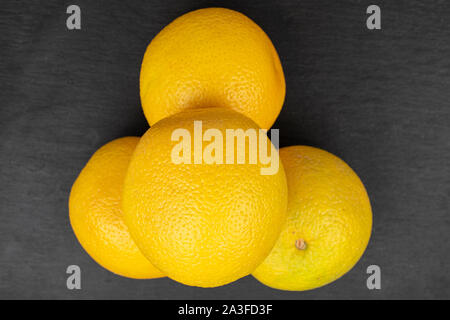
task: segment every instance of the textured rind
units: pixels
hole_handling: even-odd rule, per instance
[[[171,160],[171,150],[177,142],[171,141],[171,134],[175,128],[187,128],[192,134],[193,120],[202,120],[204,133],[208,128],[216,128],[224,132],[226,128],[258,129],[257,125],[250,119],[231,110],[220,108],[207,108],[186,111],[160,121],[150,128],[140,141],[132,158],[125,182],[123,201],[125,220],[134,239],[146,257],[169,277],[184,284],[203,287],[212,287],[227,284],[251,273],[270,252],[278,237],[286,217],[287,195],[287,183],[281,162],[279,170],[275,175],[260,175],[261,164],[174,164]]]
[[[142,255],[132,239],[124,222],[121,207],[123,183],[130,158],[139,140],[139,137],[124,137],[110,142],[97,150],[80,173],[71,190],[69,202],[69,214],[72,227],[77,238],[88,254],[99,264],[113,273],[132,278],[155,278],[165,276]]]
[[[214,106],[231,108],[251,118],[262,128],[269,129],[279,114],[285,98],[285,81],[280,59],[270,39],[258,25],[241,13],[223,8],[208,8],[190,12],[176,19],[162,30],[150,43],[143,58],[140,77],[140,92],[143,109],[148,122],[152,125],[161,119],[187,108],[197,108]]]
[[[325,285],[339,278],[351,269],[361,257],[369,241],[372,227],[372,213],[369,199],[363,184],[351,168],[342,160],[326,151],[311,147],[303,146],[294,146],[280,149],[280,157],[283,163],[287,177],[289,194],[288,201],[288,214],[287,223],[284,228],[277,243],[270,254],[260,266],[253,272],[253,276],[263,283],[271,287],[284,290],[308,290]],[[296,239],[303,239],[307,245],[306,250],[298,250],[295,246]]]

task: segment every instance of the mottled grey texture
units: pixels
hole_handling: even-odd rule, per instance
[[[375,1],[382,9],[382,31],[368,31],[365,26],[367,1],[218,1],[70,1],[8,1],[0,3],[0,298],[40,298],[221,299],[315,299],[322,298],[341,299],[450,298],[450,217],[449,206],[450,184],[450,4],[445,1]],[[366,186],[373,205],[374,219],[373,235],[367,251],[354,269],[339,280],[325,287],[307,292],[285,292],[269,289],[249,276],[225,287],[202,289],[184,286],[167,279],[140,281],[118,277],[98,266],[83,250],[74,236],[69,223],[67,205],[70,188],[78,173],[95,150],[112,139],[127,135],[140,135],[148,128],[140,107],[138,87],[140,63],[147,44],[170,21],[187,11],[213,5],[220,5],[241,11],[256,21],[270,36],[279,52],[285,72],[287,84],[286,103],[274,127],[280,128],[281,145],[306,144],[323,148],[343,158],[359,174]],[[82,8],[82,31],[68,31],[65,26],[66,7],[74,2]],[[380,265],[382,270],[382,291],[369,291],[366,287],[366,267],[371,264]],[[76,264],[82,268],[82,291],[66,290],[66,266]]]

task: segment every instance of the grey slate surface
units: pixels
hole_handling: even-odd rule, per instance
[[[375,1],[382,8],[382,31],[368,31],[365,26],[367,1],[217,1],[86,1],[7,1],[0,3],[0,298],[58,299],[351,299],[450,298],[450,211],[450,3],[446,1]],[[236,9],[249,16],[269,34],[281,57],[287,81],[287,94],[284,107],[274,127],[280,129],[281,146],[305,144],[323,148],[341,157],[359,174],[366,186],[373,205],[374,223],[372,239],[362,259],[348,274],[330,285],[309,292],[282,292],[265,287],[250,276],[221,288],[203,289],[184,286],[167,279],[149,280],[132,280],[117,276],[98,266],[81,248],[70,227],[67,206],[69,191],[78,173],[95,150],[108,141],[126,135],[142,135],[148,127],[140,107],[138,84],[140,64],[146,46],[159,30],[179,15],[191,10],[212,5]],[[67,31],[65,24],[68,4],[78,4],[82,11],[82,31]],[[82,290],[66,290],[66,267],[73,263],[82,268]],[[370,291],[366,287],[366,267],[372,264],[380,265],[382,272],[382,289]]]

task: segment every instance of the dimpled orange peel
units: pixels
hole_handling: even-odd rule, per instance
[[[188,108],[223,107],[234,109],[252,119],[261,127],[267,129],[271,127],[281,110],[285,96],[285,79],[279,57],[271,41],[264,31],[253,21],[241,13],[226,8],[205,8],[182,15],[165,27],[151,42],[147,48],[142,63],[140,77],[140,89],[141,101],[145,116],[151,126],[163,118]]]
[[[353,170],[341,159],[323,150],[306,146],[292,146],[280,149],[280,157],[283,163],[287,177],[289,194],[288,201],[288,218],[276,245],[268,257],[253,273],[258,280],[271,287],[284,290],[308,290],[323,286],[339,278],[354,266],[363,254],[370,238],[372,226],[372,213],[369,199],[363,184]]]
[[[243,164],[216,164],[174,163],[172,155],[180,141],[172,141],[175,130],[182,129],[190,134],[191,140],[195,139],[194,121],[201,121],[205,135],[211,128],[225,136],[226,129],[259,130],[257,124],[245,116],[227,108],[203,108],[183,111],[158,122],[147,131],[141,139],[132,158],[124,185],[123,204],[125,219],[133,238],[145,256],[170,278],[190,286],[213,287],[229,283],[249,274],[261,263],[271,250],[285,221],[287,201],[287,187],[285,175],[281,162],[275,174],[269,175],[261,174],[261,168],[266,166],[258,160],[254,165],[247,161]],[[205,151],[211,142],[204,142],[201,150]],[[247,157],[250,148],[246,145]],[[190,143],[189,150],[194,149]]]
[[[131,278],[153,278],[164,277],[163,273],[154,267],[142,254],[132,239],[123,220],[121,207],[122,189],[125,176],[131,156],[139,140],[139,137],[126,137],[111,141],[95,152],[77,178],[71,190],[69,202],[69,212],[71,224],[77,238],[83,247],[92,258],[103,267],[114,273]]]

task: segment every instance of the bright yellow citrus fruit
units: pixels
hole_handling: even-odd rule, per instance
[[[76,180],[71,190],[69,202],[69,211],[71,224],[76,236],[83,247],[94,260],[102,266],[112,272],[129,278],[152,278],[163,277],[162,273],[151,264],[142,254],[132,239],[124,222],[121,206],[123,183],[131,156],[139,140],[137,137],[126,137],[109,142],[94,153]]]
[[[205,160],[209,146],[220,137],[216,135],[210,142],[204,142],[199,149],[204,154],[202,164],[195,164],[193,141],[199,136],[194,133],[194,121],[201,121],[203,134],[211,133],[215,130],[225,138],[227,129],[259,130],[256,122],[228,108],[203,108],[185,111],[159,121],[147,131],[141,139],[132,158],[125,181],[123,199],[123,208],[126,222],[133,238],[145,256],[169,277],[179,282],[192,286],[209,287],[224,285],[249,274],[261,263],[274,246],[286,218],[287,188],[285,174],[281,164],[274,175],[262,175],[260,169],[267,166],[258,161],[252,165],[247,161],[243,164],[217,163],[207,164]],[[191,152],[189,160],[182,163],[174,161],[173,153],[176,149],[175,155]],[[176,138],[172,141],[176,129],[188,132],[191,141]],[[249,140],[247,138],[245,148],[247,159],[251,155]],[[182,153],[177,146],[187,141],[189,146]],[[236,161],[239,149],[236,142],[234,156]],[[225,159],[225,150],[221,159]]]
[[[225,107],[233,109],[249,117],[261,127],[267,129],[271,127],[280,112],[285,96],[285,79],[278,55],[270,39],[261,28],[245,15],[232,10],[221,8],[207,8],[190,12],[176,19],[162,30],[150,43],[143,58],[140,77],[140,92],[143,109],[148,122],[152,125],[161,119],[187,108],[218,107]]]
[[[337,279],[350,270],[362,256],[370,238],[372,225],[372,212],[368,196],[362,183],[353,170],[339,158],[323,150],[305,146],[294,146],[280,149],[280,156],[286,172],[289,193],[288,200],[288,219],[278,241],[271,253],[253,273],[258,280],[271,287],[284,290],[308,290],[325,285]]]

